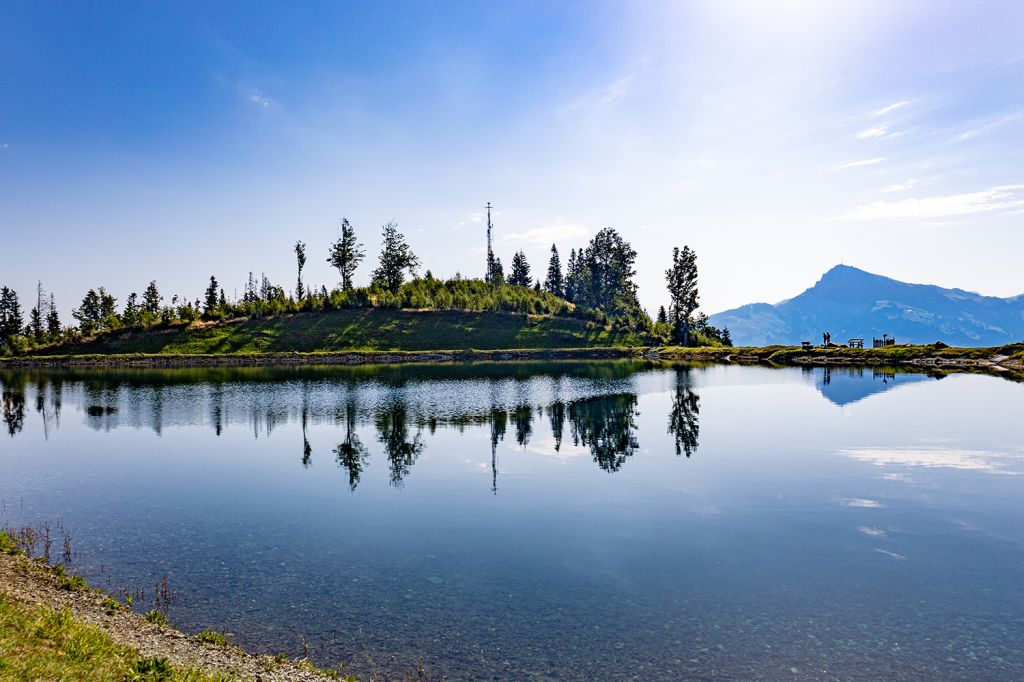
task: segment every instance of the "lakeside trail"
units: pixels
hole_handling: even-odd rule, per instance
[[[89,589],[70,588],[48,567],[24,555],[0,552],[0,605],[6,606],[4,613],[10,619],[9,609],[34,615],[41,606],[56,610],[69,609],[77,624],[98,629],[116,645],[135,651],[140,658],[164,659],[178,670],[176,676],[151,678],[196,680],[217,679],[268,682],[318,682],[338,678],[317,670],[304,662],[253,654],[231,645],[207,643],[195,635],[188,635],[170,627],[155,624],[122,606],[116,608],[107,594]],[[39,651],[24,652],[39,645],[33,641],[28,647],[10,646],[0,649],[0,678],[7,679],[5,671],[17,671],[18,655],[40,655]],[[18,676],[13,679],[108,679],[100,676],[81,678],[62,672],[58,678],[32,676],[28,678]],[[0,629],[6,630],[4,637],[12,637],[15,628],[10,621],[0,620]],[[57,660],[62,655],[44,651],[43,655]]]
[[[0,358],[0,369],[117,369],[345,365],[362,365],[542,361],[591,361],[636,359],[654,362],[678,362],[810,367],[843,365],[852,366],[906,368],[933,373],[966,372],[988,373],[1024,381],[1024,342],[1001,347],[983,348],[958,348],[936,345],[857,349],[843,347],[806,349],[787,346],[748,347],[681,347],[673,346],[564,348],[520,348],[496,350],[356,350],[325,352],[211,353],[146,353],[62,355],[30,355]]]

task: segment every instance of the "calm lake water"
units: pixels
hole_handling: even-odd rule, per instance
[[[73,534],[73,565],[96,586],[135,592],[137,610],[153,608],[154,584],[164,576],[177,596],[168,609],[171,622],[190,632],[209,627],[233,633],[236,643],[265,652],[281,652],[389,680],[423,666],[430,679],[816,679],[1022,680],[1024,664],[1024,385],[982,375],[945,377],[850,370],[664,366],[624,362],[415,367],[46,373],[0,373],[4,424],[0,437],[2,524],[58,523]]]

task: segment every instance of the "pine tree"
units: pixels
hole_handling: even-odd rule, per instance
[[[128,327],[137,326],[140,322],[140,316],[141,310],[138,303],[138,297],[136,293],[132,291],[127,298],[126,303],[121,318],[124,325]]]
[[[332,244],[327,261],[338,270],[341,277],[342,289],[346,291],[353,289],[352,280],[357,268],[366,255],[362,244],[357,241],[354,230],[347,219],[343,218],[341,222],[341,236]]]
[[[551,255],[544,287],[549,292],[559,297],[565,297],[565,289],[558,250],[554,244],[551,245]]]
[[[728,327],[723,327],[721,334],[722,343],[726,347],[732,347],[733,345],[730,332]]]
[[[302,272],[306,262],[305,243],[301,241],[296,241],[294,248],[294,251],[296,255],[298,272],[296,294],[296,299],[300,301],[304,298],[304,288],[302,280]]]
[[[160,312],[161,308],[162,297],[159,292],[155,280],[153,280],[148,285],[143,294],[142,310],[153,316],[157,316]]]
[[[396,222],[390,221],[382,227],[382,248],[378,267],[374,272],[372,281],[374,286],[396,293],[404,282],[406,269],[415,277],[415,272],[419,265],[419,260],[405,241],[404,236],[398,231]]]
[[[205,292],[205,300],[204,313],[208,315],[212,314],[218,308],[218,292],[219,286],[217,280],[211,274],[210,283]],[[195,308],[199,307],[198,300]]]
[[[690,339],[691,316],[699,305],[699,294],[697,286],[698,274],[696,262],[696,253],[685,245],[682,251],[677,247],[673,250],[672,266],[666,272],[667,287],[671,298],[671,312],[677,338],[681,326],[683,346],[688,346]]]
[[[530,275],[530,266],[528,263],[524,252],[521,250],[514,254],[512,262],[512,268],[507,281],[511,285],[530,287],[532,283],[532,279]]]
[[[62,332],[58,309],[55,304],[55,299],[53,294],[51,293],[46,319],[47,331],[48,336],[52,340],[59,338]]]
[[[664,305],[660,305],[657,315],[657,323],[667,323],[667,314]]]
[[[569,259],[567,263],[566,274],[563,285],[564,289],[564,297],[571,302],[575,302],[578,285],[578,262],[576,250],[571,248]]]
[[[23,318],[19,301],[15,291],[5,286],[0,291],[0,342],[7,342],[10,338],[22,334]]]

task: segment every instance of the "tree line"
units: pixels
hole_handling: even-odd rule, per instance
[[[349,220],[341,219],[337,238],[327,248],[326,259],[339,273],[337,287],[310,287],[302,277],[308,256],[305,242],[295,242],[296,272],[295,289],[290,292],[261,274],[258,279],[250,272],[241,297],[229,300],[215,275],[210,276],[202,297],[192,298],[175,295],[166,300],[155,280],[148,283],[141,296],[132,291],[121,306],[104,287],[90,288],[72,314],[76,324],[63,326],[52,294],[46,294],[40,281],[37,287],[36,303],[26,318],[17,293],[6,286],[0,288],[0,352],[14,354],[49,345],[71,342],[112,330],[188,324],[200,320],[215,321],[347,308],[448,309],[573,316],[596,324],[649,333],[655,339],[687,345],[732,345],[727,329],[717,330],[699,312],[698,272],[695,252],[686,246],[674,249],[672,264],[665,274],[670,305],[660,307],[653,320],[639,303],[635,278],[636,250],[612,227],[601,229],[585,246],[571,249],[564,269],[557,246],[552,245],[545,277],[535,276],[523,250],[514,253],[507,276],[499,257],[488,254],[485,278],[465,278],[459,273],[445,281],[434,277],[429,269],[420,277],[421,262],[393,220],[382,225],[380,252],[368,286],[356,287],[354,278],[367,253]]]

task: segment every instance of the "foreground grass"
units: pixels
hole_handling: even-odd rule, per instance
[[[124,330],[101,335],[80,343],[53,347],[37,351],[36,355],[125,354],[245,354],[249,353],[420,350],[467,350],[578,348],[651,345],[646,334],[608,328],[575,318],[495,312],[390,310],[386,309],[342,309],[206,324],[182,325],[144,330]]]
[[[33,608],[14,603],[0,593],[0,680],[64,680],[133,682],[138,681],[199,682],[235,680],[232,675],[211,675],[192,669],[175,668],[164,659],[140,657],[135,651],[115,644],[101,629],[77,622],[68,608],[60,609],[43,606]]]

